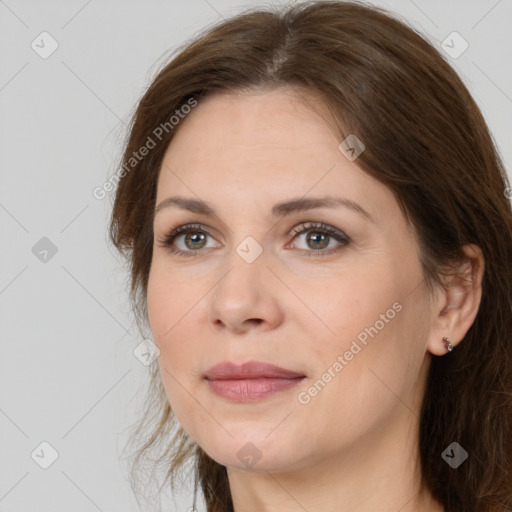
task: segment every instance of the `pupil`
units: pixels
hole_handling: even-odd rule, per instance
[[[327,236],[323,234],[319,233],[316,233],[316,235],[309,235],[308,237],[308,241],[310,241],[316,237],[323,237],[323,244],[321,244],[319,248],[323,248],[327,246],[328,244],[325,243],[327,239]],[[313,240],[313,243],[315,243],[315,240]],[[317,247],[318,249],[318,244]]]
[[[204,243],[205,235],[206,234],[200,233],[188,233],[186,236],[186,243],[192,241],[192,245],[194,245],[194,243],[198,241],[203,241]],[[203,245],[199,245],[200,248]],[[198,247],[198,245],[195,246]]]

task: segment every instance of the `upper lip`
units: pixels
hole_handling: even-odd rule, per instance
[[[286,379],[305,377],[304,374],[285,369],[274,365],[256,361],[250,361],[240,365],[237,365],[231,362],[222,362],[212,367],[206,372],[205,377],[208,380],[235,380],[261,378],[288,378]]]

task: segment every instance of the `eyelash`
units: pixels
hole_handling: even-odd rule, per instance
[[[309,231],[314,231],[317,233],[327,235],[339,242],[342,245],[326,250],[311,250],[299,249],[308,256],[322,256],[331,254],[350,244],[352,240],[342,232],[322,222],[318,223],[310,222],[306,222],[300,224],[293,229],[290,234],[294,238]],[[202,250],[192,250],[184,251],[176,248],[172,245],[174,241],[178,236],[192,232],[202,232],[209,236],[209,233],[205,230],[201,224],[185,224],[174,229],[168,234],[158,240],[158,245],[181,257],[193,257],[202,252]]]

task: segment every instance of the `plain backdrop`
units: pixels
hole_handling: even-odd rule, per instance
[[[94,198],[92,191],[114,173],[121,149],[120,138],[131,112],[165,55],[206,27],[245,8],[268,3],[227,0],[123,0],[65,0],[58,1],[0,0],[0,224],[1,228],[0,301],[0,512],[36,511],[41,512],[126,512],[138,510],[120,456],[127,428],[136,418],[137,393],[145,385],[148,369],[133,353],[141,341],[129,308],[126,270],[106,241],[111,202]],[[448,57],[469,88],[483,112],[509,172],[512,161],[512,65],[511,2],[491,0],[392,0],[370,2],[393,10],[428,37],[442,52],[442,42],[456,30],[454,45],[457,54],[467,41],[468,47],[459,57]],[[193,503],[188,489],[178,496],[165,498],[163,511],[187,511]]]

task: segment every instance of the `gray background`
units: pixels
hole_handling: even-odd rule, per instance
[[[133,108],[165,54],[196,34],[200,29],[257,2],[239,2],[235,0],[141,1],[56,1],[0,0],[0,153],[1,157],[0,220],[1,230],[0,303],[1,338],[0,375],[0,511],[137,511],[120,455],[128,426],[137,419],[138,391],[144,386],[147,369],[132,353],[141,341],[128,306],[124,268],[107,242],[106,228],[110,212],[110,199],[96,200],[91,191],[114,173],[124,129]],[[508,29],[512,16],[512,3],[506,0],[451,1],[396,0],[371,2],[399,13],[438,45],[455,30],[470,44],[461,56],[451,60],[483,111],[508,170],[512,161],[511,127],[512,109],[512,32]],[[30,45],[46,30],[60,45],[53,54],[44,60]],[[164,501],[164,510],[187,511],[193,502],[185,489],[182,496]],[[51,455],[41,443],[46,440],[60,455],[46,470],[36,463]],[[58,251],[41,262],[45,246],[47,237]]]

